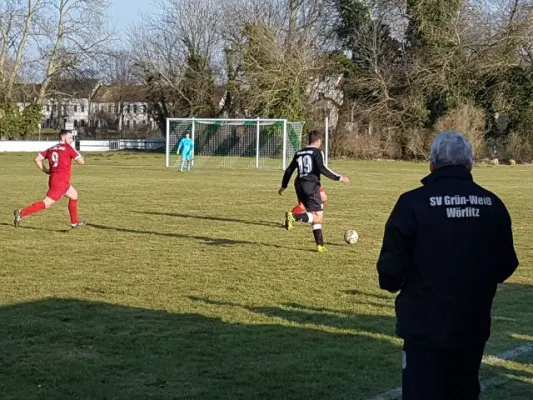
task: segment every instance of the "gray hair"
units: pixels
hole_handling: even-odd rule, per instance
[[[474,157],[471,144],[467,138],[457,131],[446,131],[439,134],[433,142],[431,147],[430,158],[430,162],[433,168],[436,169],[448,166],[462,166],[470,170],[472,169],[474,161]]]

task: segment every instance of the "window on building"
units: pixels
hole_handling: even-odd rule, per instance
[[[133,122],[133,129],[135,129],[137,124],[137,122],[135,119]]]
[[[147,107],[148,106],[144,105],[142,107],[142,112],[145,113],[147,112]]]
[[[83,119],[81,119],[80,123],[81,127],[84,127],[85,125],[85,120]]]
[[[130,127],[130,122],[128,119],[126,122],[126,128],[129,129]]]
[[[85,112],[85,108],[84,105],[81,105],[81,112],[84,113]]]
[[[130,113],[131,109],[130,111],[130,105],[127,105],[126,110],[127,113]]]
[[[79,106],[75,105],[73,107],[74,112],[77,112],[78,111],[78,107]]]
[[[134,113],[136,114],[138,110],[137,107],[137,105],[134,105],[133,110]]]
[[[77,128],[78,126],[78,120],[74,120],[73,126],[75,127],[73,128]]]

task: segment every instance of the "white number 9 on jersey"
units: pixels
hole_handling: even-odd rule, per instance
[[[59,163],[59,154],[56,152],[52,152],[51,156],[53,163],[53,167],[57,167]]]

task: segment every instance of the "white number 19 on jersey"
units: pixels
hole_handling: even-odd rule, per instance
[[[312,170],[313,165],[312,163],[312,159],[310,155],[304,155],[306,156],[301,156],[297,158],[297,161],[299,169],[299,174],[301,175],[305,175],[309,174]]]

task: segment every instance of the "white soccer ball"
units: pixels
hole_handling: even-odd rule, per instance
[[[347,230],[344,235],[344,239],[346,243],[350,244],[354,244],[357,243],[358,239],[358,233],[354,230]]]

